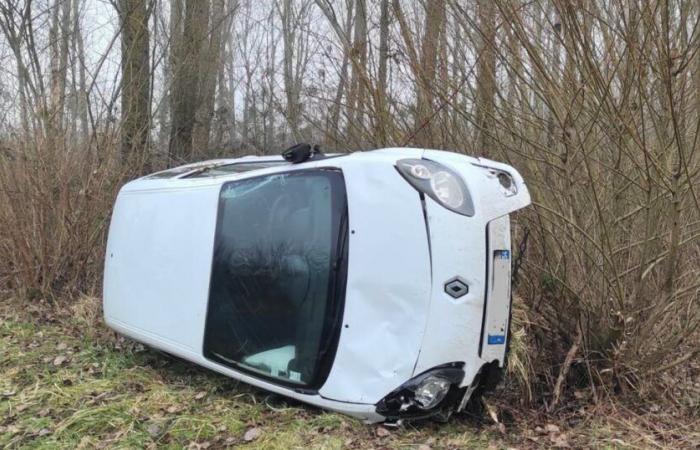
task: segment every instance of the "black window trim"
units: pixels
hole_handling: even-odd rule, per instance
[[[317,395],[320,388],[325,384],[333,365],[338,348],[341,330],[344,318],[346,289],[348,269],[349,237],[349,218],[348,211],[347,190],[343,171],[337,167],[315,167],[257,175],[224,182],[219,191],[215,232],[212,247],[212,262],[210,266],[210,277],[203,333],[202,354],[205,359],[226,368],[271,384],[292,389],[298,393],[310,395]],[[239,363],[231,363],[208,351],[206,344],[206,335],[212,279],[212,274],[214,266],[214,249],[223,219],[222,208],[224,201],[220,195],[226,187],[232,184],[263,178],[284,175],[299,175],[326,171],[337,172],[340,176],[341,197],[343,201],[336,245],[332,246],[331,261],[334,262],[330,274],[328,298],[332,300],[333,314],[334,321],[331,327],[323,330],[321,337],[321,345],[327,344],[321,353],[325,353],[319,361],[313,379],[307,384],[302,385],[294,382],[263,374],[256,370],[247,368]]]

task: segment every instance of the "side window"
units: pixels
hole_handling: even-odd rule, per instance
[[[331,170],[311,170],[285,173],[226,183],[221,192],[205,334],[204,352],[206,357],[236,368],[292,384],[311,385],[316,381],[326,358],[334,356],[335,348],[329,348],[330,338],[337,333],[342,303],[336,297],[337,276],[336,263],[338,257],[341,227],[346,211],[344,183],[340,172]]]

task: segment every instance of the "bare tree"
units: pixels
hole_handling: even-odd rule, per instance
[[[342,26],[339,22],[335,12],[331,4],[326,0],[316,0],[316,4],[321,10],[335,32],[337,37],[341,42],[342,55],[339,71],[339,78],[331,106],[331,109],[327,117],[326,126],[326,137],[327,143],[335,147],[341,141],[340,134],[340,121],[343,104],[342,100],[348,90],[349,67],[351,62],[352,50],[351,38],[353,18],[353,12],[355,7],[354,0],[345,0],[345,20]]]
[[[80,137],[87,140],[89,133],[89,124],[87,102],[87,89],[86,62],[83,35],[80,18],[81,5],[83,4],[83,0],[72,0],[72,34],[71,44],[74,90],[73,97],[73,116],[74,126],[78,125],[74,122],[79,122],[80,130]]]
[[[149,165],[150,101],[150,86],[149,31],[148,24],[150,12],[146,0],[120,0],[119,9],[122,27],[122,97],[121,152],[123,160],[135,164]]]
[[[63,127],[64,108],[66,93],[66,86],[68,63],[68,56],[70,36],[70,30],[71,0],[55,0],[53,4],[49,41],[51,52],[51,87],[50,110],[48,113],[50,117],[50,122],[54,133],[59,132]]]
[[[211,25],[208,42],[204,43],[201,52],[202,59],[199,68],[200,77],[199,82],[199,100],[196,114],[193,141],[194,148],[201,154],[206,154],[209,147],[212,120],[214,113],[217,78],[220,72],[222,39],[222,31],[226,22],[226,0],[212,0],[211,16],[209,21]]]
[[[309,55],[309,39],[308,30],[304,29],[310,27],[308,18],[312,0],[303,0],[295,2],[291,0],[282,0],[282,5],[276,2],[282,26],[282,38],[284,46],[283,65],[284,90],[286,95],[286,118],[294,141],[301,141],[305,137],[300,128],[300,124],[304,111],[303,104],[301,98],[304,79],[308,77],[306,71]]]
[[[293,9],[291,0],[282,0],[283,5],[280,13],[282,25],[282,33],[284,45],[284,82],[287,104],[287,118],[294,140],[300,140],[299,123],[301,112],[299,85],[294,69],[295,56],[294,58],[296,40],[295,38],[296,32],[294,23],[296,22],[297,18]]]
[[[493,140],[490,136],[493,132],[495,110],[494,106],[496,86],[496,25],[495,4],[489,0],[480,0],[477,6],[481,46],[478,54],[477,85],[477,117],[476,121],[478,137],[478,149],[488,155],[493,151]]]
[[[381,144],[386,144],[388,140],[387,131],[389,120],[387,101],[388,55],[389,57],[389,28],[390,24],[389,7],[389,0],[381,0],[380,8],[379,53],[379,57],[377,79],[377,116],[375,120],[377,121],[377,141]]]
[[[209,18],[209,0],[186,0],[183,31],[181,37],[177,38],[177,45],[172,49],[174,53],[173,78],[171,93],[171,128],[169,148],[169,157],[175,161],[181,161],[191,158],[195,152],[200,152],[204,149],[193,148],[193,135],[195,126],[196,112],[200,103],[200,75],[199,64],[202,60],[202,53],[206,43]]]
[[[222,26],[222,31],[219,60],[218,85],[217,89],[215,115],[217,122],[215,144],[220,148],[224,143],[224,136],[228,135],[230,140],[234,136],[236,131],[235,116],[235,109],[233,81],[234,76],[231,72],[233,61],[233,53],[231,49],[232,43],[232,28],[235,14],[239,7],[238,0],[227,0],[225,4],[224,19]]]
[[[420,52],[414,41],[413,36],[399,0],[393,0],[393,9],[399,23],[401,33],[415,79],[416,89],[416,102],[414,119],[413,135],[418,145],[429,146],[432,138],[434,98],[434,83],[436,71],[437,51],[439,35],[445,20],[445,0],[439,0],[428,2],[426,12],[423,37]]]
[[[364,135],[365,117],[365,111],[367,99],[367,91],[365,69],[367,62],[368,41],[367,28],[367,8],[365,0],[355,0],[354,37],[351,51],[352,57],[352,68],[349,89],[347,98],[348,116],[348,130],[347,135],[354,136],[356,141],[361,141],[360,136]]]

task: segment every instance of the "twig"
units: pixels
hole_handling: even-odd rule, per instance
[[[657,367],[651,369],[646,373],[650,374],[654,374],[666,371],[691,359],[700,353],[700,349],[696,349],[689,352],[675,360],[665,365]]]
[[[564,384],[564,381],[569,371],[574,358],[576,356],[582,340],[582,334],[580,326],[577,335],[573,344],[569,350],[560,371],[558,378],[556,382],[552,401],[549,407],[550,412],[559,404],[562,389]]]

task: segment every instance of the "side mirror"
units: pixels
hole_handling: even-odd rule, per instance
[[[298,164],[318,156],[324,156],[320,149],[319,145],[315,144],[313,146],[305,143],[301,143],[288,148],[282,152],[282,155],[285,160],[293,164]]]

